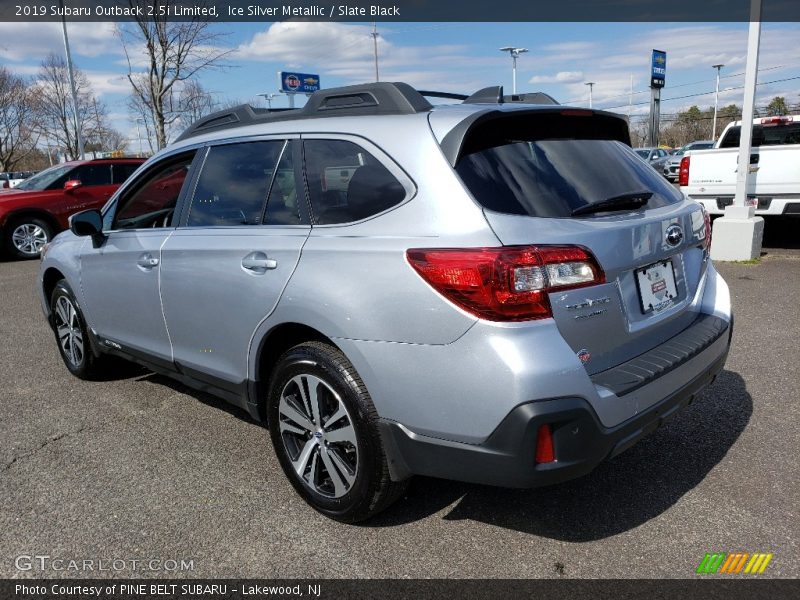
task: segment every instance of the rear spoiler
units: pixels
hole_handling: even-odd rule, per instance
[[[440,144],[442,151],[453,168],[462,156],[496,145],[497,140],[525,139],[531,141],[545,139],[597,139],[618,141],[631,146],[628,121],[621,115],[604,111],[553,106],[528,109],[510,110],[488,109],[471,114],[461,121],[445,135]]]

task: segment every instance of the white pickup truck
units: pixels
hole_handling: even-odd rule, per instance
[[[752,174],[747,192],[747,202],[756,207],[756,215],[800,215],[800,116],[761,117],[754,120],[750,167]],[[722,215],[726,206],[732,204],[736,185],[741,122],[737,121],[726,127],[713,149],[687,152],[681,162],[678,179],[682,192],[690,198],[701,202],[711,215]]]

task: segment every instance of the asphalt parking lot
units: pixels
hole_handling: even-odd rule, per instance
[[[299,499],[281,472],[264,429],[224,403],[161,377],[133,369],[107,381],[86,383],[67,375],[34,293],[36,262],[0,262],[0,337],[0,577],[82,575],[74,572],[18,571],[14,562],[19,555],[42,554],[67,560],[130,559],[193,560],[193,572],[167,574],[200,577],[608,577],[690,577],[706,552],[774,552],[774,557],[763,577],[800,577],[798,565],[798,434],[800,387],[797,364],[800,317],[797,302],[800,278],[800,220],[778,235],[769,230],[760,264],[719,264],[733,292],[737,323],[727,368],[700,400],[644,441],[580,480],[537,490],[507,490],[417,478],[399,503],[371,522],[358,526],[339,525],[317,514]],[[125,571],[84,575],[153,576],[164,572]]]

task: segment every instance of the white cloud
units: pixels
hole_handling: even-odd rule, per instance
[[[27,22],[17,23],[5,22],[0,24],[0,58],[13,62],[26,61],[41,62],[50,52],[63,53],[64,49],[61,22]],[[104,22],[74,22],[67,25],[70,44],[73,54],[77,56],[96,57],[104,55],[121,53],[120,43],[116,35],[116,27],[114,23]]]
[[[231,59],[277,62],[287,69],[307,69],[353,82],[370,81],[374,79],[374,49],[370,26],[322,22],[279,22],[258,33],[237,48]],[[421,88],[469,91],[486,84],[475,74],[476,63],[485,61],[465,55],[466,45],[398,46],[388,39],[392,31],[378,37],[378,48],[380,77],[384,80],[400,80]],[[492,65],[503,64],[502,57],[488,59]]]
[[[531,83],[537,84],[548,83],[572,83],[584,81],[584,75],[582,71],[561,71],[552,76],[542,76],[538,75],[533,77],[528,81]]]
[[[94,91],[99,97],[108,94],[129,94],[131,90],[130,84],[126,76],[122,74],[114,72],[84,71]]]

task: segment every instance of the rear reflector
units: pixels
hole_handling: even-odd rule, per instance
[[[535,463],[540,464],[554,462],[556,461],[551,429],[550,424],[545,424],[538,427],[535,456]]]
[[[690,156],[686,156],[681,159],[679,170],[679,178],[678,176],[680,186],[689,186]]]
[[[604,273],[589,250],[576,246],[510,246],[497,248],[473,248],[411,249],[407,251],[408,262],[428,284],[453,303],[479,318],[495,321],[522,321],[553,317],[547,293],[599,284],[605,281]]]

